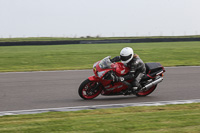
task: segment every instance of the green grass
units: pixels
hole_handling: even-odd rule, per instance
[[[165,66],[193,66],[200,65],[200,42],[164,42],[160,43],[137,43],[115,44],[87,44],[65,45],[60,45],[38,46],[4,46],[0,47],[0,72],[23,71],[29,71],[52,70],[80,69],[91,69],[93,65],[96,61],[100,60],[106,56],[110,55],[113,57],[119,55],[120,50],[124,47],[128,46],[133,48],[135,52],[142,58],[144,62],[159,62]]]
[[[57,132],[61,133],[68,132],[76,133],[81,132],[105,132],[109,133],[136,132],[146,133],[161,132],[169,133],[173,132],[178,133],[200,133],[200,103],[192,103],[194,104],[172,105],[159,106],[147,107],[132,107],[109,109],[86,110],[71,112],[53,112],[38,114],[28,115],[6,116],[0,117],[0,132],[5,133],[35,133],[42,132],[46,133]]]
[[[137,39],[154,38],[199,38],[200,36],[200,35],[193,35],[189,36],[155,36],[133,37],[89,37],[91,36],[76,38],[60,37],[33,37],[17,38],[0,38],[0,42],[16,42],[33,41],[59,41],[76,40],[102,40],[119,39]]]

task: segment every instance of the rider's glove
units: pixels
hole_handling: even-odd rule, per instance
[[[113,82],[120,82],[124,81],[124,78],[123,77],[119,77],[114,74],[111,74],[111,75]]]
[[[113,63],[116,62],[119,62],[121,60],[120,57],[121,56],[117,56],[109,60]]]
[[[124,81],[124,77],[118,77],[118,81],[120,81],[120,82]]]

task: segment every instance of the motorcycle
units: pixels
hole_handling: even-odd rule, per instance
[[[131,83],[134,79],[121,82],[113,82],[112,74],[115,74],[120,77],[125,75],[129,72],[129,68],[124,65],[123,63],[119,62],[112,63],[110,60],[110,56],[108,56],[94,64],[93,67],[94,76],[89,76],[86,80],[82,82],[78,90],[79,96],[84,99],[87,100],[92,99],[96,97],[100,94],[105,96],[116,95],[131,95],[131,94],[135,95],[139,97],[144,96],[146,96],[152,93],[156,88],[158,83],[162,82],[165,70],[163,66],[159,63],[145,63],[146,70],[146,74],[143,77],[140,82],[142,88],[136,90],[132,89]]]

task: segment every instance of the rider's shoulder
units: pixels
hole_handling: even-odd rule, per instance
[[[134,54],[133,58],[137,59],[140,58],[138,54]]]
[[[142,62],[142,61],[139,56],[140,55],[134,54],[133,59],[132,60],[133,64],[138,64]]]
[[[134,54],[133,58],[133,62],[134,60],[135,62],[139,60],[140,60],[140,59],[139,55],[135,54]]]

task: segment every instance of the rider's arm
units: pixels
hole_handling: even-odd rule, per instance
[[[117,56],[109,60],[113,63],[113,62],[117,62],[121,61],[121,60],[120,56]]]
[[[124,77],[124,80],[130,80],[134,78],[136,71],[138,68],[138,61],[133,61],[135,62],[131,63],[130,70],[128,74],[122,77]]]
[[[122,81],[120,82],[133,79],[134,76],[135,75],[130,73],[126,75],[125,76],[119,77],[115,74],[114,73],[113,71],[111,74],[111,76],[113,80],[113,82],[117,82]]]
[[[127,80],[132,79],[137,77],[134,76],[138,76],[139,73],[145,73],[146,70],[145,65],[141,59],[139,58],[140,59],[136,59],[131,65],[129,73],[126,75],[125,76],[125,80]]]

